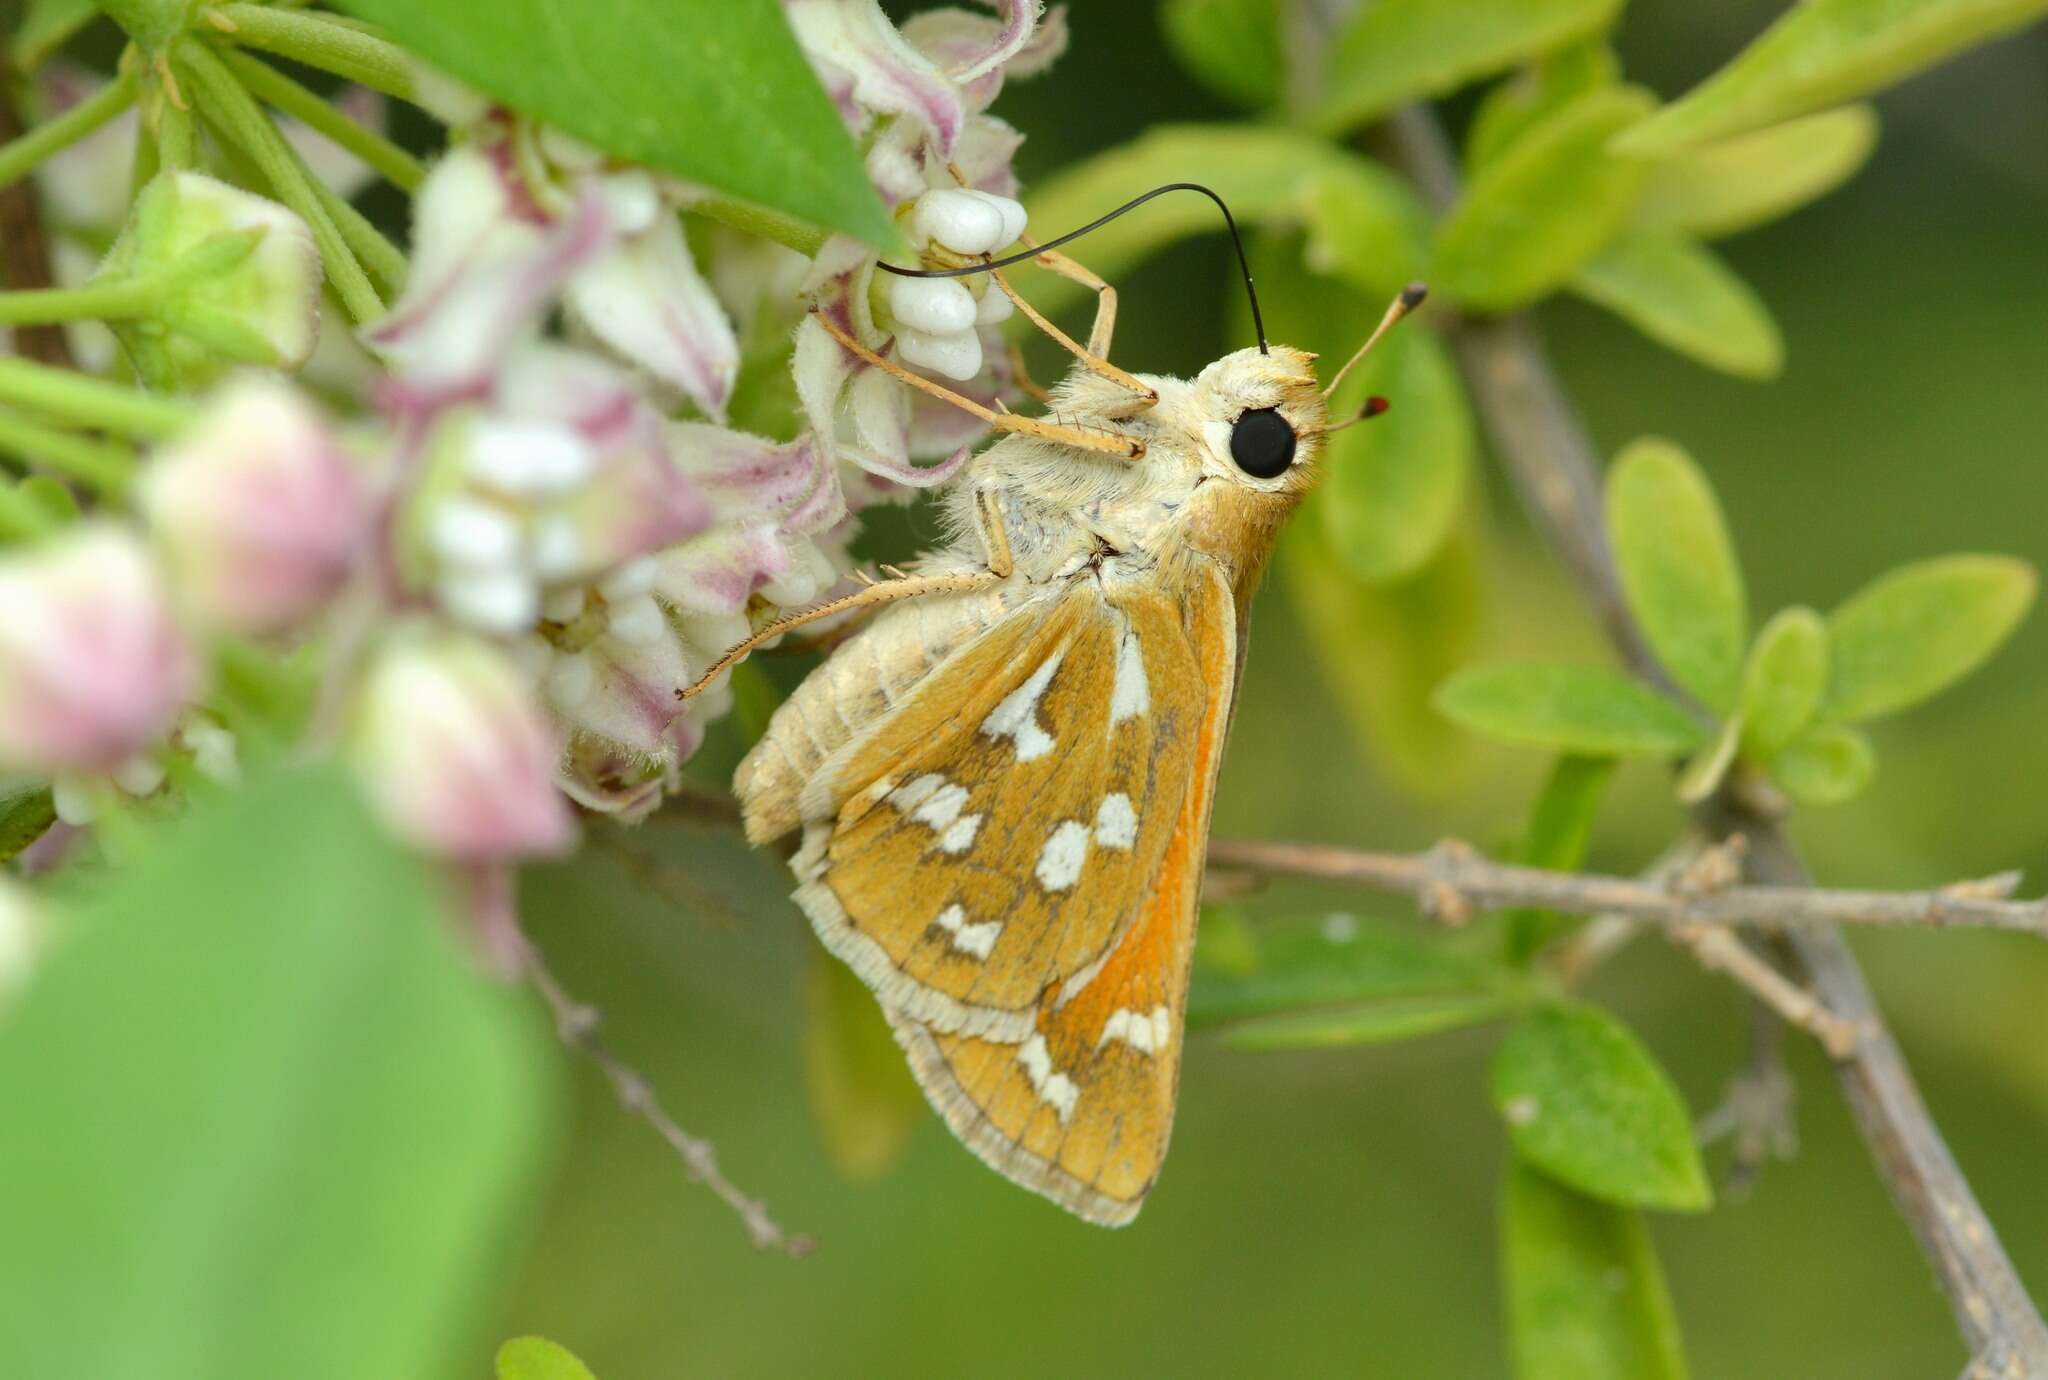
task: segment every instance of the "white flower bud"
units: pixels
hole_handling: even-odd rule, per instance
[[[456,570],[443,577],[435,587],[440,603],[453,618],[477,630],[494,634],[510,634],[530,630],[539,616],[539,593],[533,578],[520,570],[508,568],[492,570]]]
[[[1008,242],[1002,237],[1006,222],[1003,210],[993,199],[970,191],[937,188],[920,197],[911,215],[913,239],[921,235],[961,254],[980,254],[989,252]]]
[[[985,326],[999,324],[1014,314],[1014,304],[1008,295],[998,287],[992,285],[978,304],[974,324]]]
[[[1002,218],[1000,236],[993,247],[999,249],[1013,244],[1024,232],[1027,226],[1028,218],[1024,207],[1014,199],[974,189],[971,194],[982,199],[996,208]]]
[[[970,328],[975,322],[977,306],[969,289],[957,280],[892,277],[889,288],[889,307],[896,319],[906,328],[934,335],[950,335]]]
[[[959,381],[973,378],[982,367],[982,352],[980,338],[971,330],[945,335],[930,335],[907,329],[897,337],[898,351],[906,362]]]

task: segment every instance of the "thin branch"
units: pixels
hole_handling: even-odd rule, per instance
[[[1326,845],[1217,839],[1209,847],[1211,867],[1317,878],[1410,895],[1438,918],[1457,921],[1474,912],[1529,907],[1584,914],[1604,913],[1654,925],[1678,935],[1692,929],[1755,925],[1813,927],[1837,924],[1932,928],[1967,926],[2017,930],[2048,937],[2048,900],[2008,901],[2019,876],[2011,873],[1928,891],[1825,890],[1807,885],[1755,885],[1691,888],[1681,879],[1666,883],[1602,874],[1560,872],[1493,861],[1452,839],[1420,853],[1373,853]]]
[[[2048,1377],[2048,1330],[1933,1122],[1845,941],[1832,925],[1803,925],[1788,931],[1798,973],[1827,1007],[1863,1031],[1854,1053],[1835,1066],[1863,1136],[1899,1207],[1928,1255],[1974,1359],[1969,1374]],[[1526,318],[1459,323],[1454,334],[1461,363],[1500,457],[1631,668],[1661,683],[1668,683],[1629,617],[1605,542],[1597,478],[1599,461]],[[1433,113],[1417,106],[1400,112],[1388,126],[1393,155],[1440,211],[1456,199],[1458,182],[1454,158]],[[1777,887],[1804,888],[1811,879],[1775,824],[1725,791],[1701,811],[1707,822],[1751,840],[1750,871],[1757,880]]]
[[[49,289],[54,282],[38,190],[33,180],[26,177],[0,190],[0,285],[16,291]],[[14,352],[47,364],[68,368],[74,365],[61,323],[14,327]],[[14,75],[4,53],[0,53],[0,147],[9,146],[25,132],[14,99]]]
[[[815,1250],[815,1242],[808,1235],[787,1233],[770,1215],[764,1203],[743,1193],[721,1173],[712,1143],[687,1133],[664,1111],[647,1079],[612,1053],[597,1034],[599,1012],[569,996],[549,969],[537,947],[521,933],[516,940],[523,950],[522,963],[529,981],[551,1009],[561,1041],[590,1059],[609,1079],[624,1109],[648,1122],[679,1156],[690,1176],[706,1185],[738,1215],[756,1248],[779,1251],[793,1258],[802,1258]]]

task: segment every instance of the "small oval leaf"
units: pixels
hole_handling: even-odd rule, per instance
[[[1761,298],[1714,253],[1690,237],[1679,233],[1636,231],[1625,235],[1580,266],[1570,280],[1574,293],[1615,313],[1653,340],[1708,367],[1739,377],[1758,379],[1774,378],[1783,368],[1784,346],[1777,324]]]
[[[1525,865],[1564,871],[1574,870],[1583,862],[1598,809],[1617,764],[1614,758],[1566,754],[1558,758],[1530,813],[1514,856]],[[1520,908],[1505,912],[1505,948],[1510,964],[1525,965],[1551,938],[1570,923],[1570,918],[1548,910]]]
[[[1698,87],[1620,140],[1619,148],[1638,153],[1664,152],[1773,124],[1882,90],[1973,45],[2019,28],[2048,10],[2048,0],[1802,0]]]
[[[1607,244],[1630,214],[1647,164],[1607,153],[1609,140],[1655,107],[1649,94],[1633,87],[1597,89],[1574,99],[1537,123],[1471,178],[1463,198],[1439,228],[1432,274],[1438,287],[1461,305],[1482,310],[1506,310],[1526,305],[1564,283],[1580,265]]]
[[[1555,52],[1491,88],[1477,106],[1467,133],[1463,157],[1468,173],[1489,162],[1544,117],[1576,97],[1594,89],[1616,85],[1620,75],[1619,61],[1604,37],[1577,42]]]
[[[524,1336],[509,1340],[500,1347],[496,1359],[496,1380],[596,1380],[591,1371],[575,1356],[559,1344],[539,1336]]]
[[[1610,1203],[1695,1212],[1709,1206],[1711,1196],[1684,1102],[1652,1055],[1626,1027],[1595,1007],[1561,1004],[1530,1012],[1504,1037],[1493,1062],[1491,1093],[1519,1157],[1570,1186]]]
[[[1188,1003],[1187,1025],[1197,1028],[1322,1007],[1425,998],[1468,998],[1488,995],[1495,969],[1443,935],[1420,935],[1411,927],[1360,918],[1346,912],[1268,922],[1255,928],[1230,920],[1231,911],[1220,914],[1224,935],[1220,954],[1214,941],[1199,947]]]
[[[1276,1016],[1233,1028],[1225,1038],[1229,1047],[1250,1051],[1278,1051],[1391,1043],[1505,1018],[1520,1009],[1523,1003],[1500,995],[1446,995]]]
[[[1606,524],[1625,598],[1652,650],[1675,681],[1715,710],[1726,713],[1735,701],[1748,632],[1746,597],[1742,576],[1721,510],[1707,477],[1679,446],[1657,437],[1633,442],[1612,465],[1606,484]]]
[[[1766,763],[1812,722],[1827,690],[1829,647],[1827,626],[1817,613],[1808,608],[1796,607],[1781,611],[1761,631],[1749,654],[1738,702],[1738,712],[1743,724],[1743,749]]]
[[[1286,73],[1278,0],[1166,0],[1159,17],[1167,42],[1183,65],[1206,85],[1227,98],[1252,109],[1275,105],[1282,95]]]
[[[1838,724],[1821,724],[1794,738],[1777,754],[1770,767],[1774,780],[1794,801],[1807,806],[1831,806],[1849,801],[1868,787],[1876,772],[1875,753],[1868,739],[1861,731]]]
[[[1639,1213],[1579,1194],[1537,1170],[1511,1159],[1501,1194],[1501,1255],[1510,1347],[1518,1380],[1685,1380],[1687,1373],[1675,1312],[1649,1236]]]
[[[1613,669],[1560,663],[1516,662],[1470,668],[1449,679],[1438,691],[1434,703],[1442,713],[1473,732],[1511,744],[1592,755],[1676,756],[1694,751],[1708,740],[1707,732],[1682,709],[1652,689]]]
[[[1679,152],[1656,163],[1646,178],[1631,223],[1637,230],[1682,231],[1710,239],[1735,233],[1778,218],[1832,191],[1859,171],[1877,144],[1879,121],[1874,109],[1861,105],[1832,110]]]
[[[1328,66],[1326,99],[1316,118],[1319,126],[1333,133],[1352,128],[1417,97],[1436,95],[1606,28],[1621,8],[1621,0],[1375,0],[1358,7],[1339,35]]]
[[[2032,604],[2037,581],[2031,565],[2005,556],[1963,554],[1922,561],[1892,571],[1853,596],[1830,616],[1831,651],[1830,686],[1823,715],[1838,722],[1858,722],[1897,712],[1932,697],[1980,667],[2014,631]]]

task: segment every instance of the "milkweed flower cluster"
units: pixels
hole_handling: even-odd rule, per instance
[[[87,369],[129,369],[158,389],[201,397],[192,415],[142,454],[126,501],[0,553],[0,780],[49,780],[70,826],[171,799],[185,782],[235,778],[252,664],[305,682],[299,746],[344,755],[388,825],[422,852],[472,870],[569,848],[578,809],[635,819],[656,807],[733,696],[720,685],[684,704],[675,693],[755,628],[842,585],[864,508],[905,499],[954,475],[985,428],[842,349],[812,316],[822,312],[875,351],[994,405],[1011,387],[997,328],[1011,304],[983,281],[876,279],[874,250],[835,236],[805,255],[712,222],[703,190],[609,156],[438,80],[419,87],[449,126],[449,145],[415,191],[404,285],[386,312],[354,334],[321,307],[322,256],[306,220],[277,202],[193,167],[163,171],[129,203],[119,121],[41,169],[64,239],[113,245],[95,265],[66,248],[67,279],[142,304],[109,317],[122,363],[75,333]],[[1031,0],[1003,0],[989,13],[939,9],[896,28],[872,0],[785,0],[790,25],[860,147],[873,185],[923,264],[957,266],[1014,244],[1026,228],[1010,163],[1021,136],[987,111],[1006,78],[1041,70],[1064,46],[1063,16]],[[763,407],[741,387],[779,357],[796,406]],[[314,174],[340,187],[362,173],[288,128]]]

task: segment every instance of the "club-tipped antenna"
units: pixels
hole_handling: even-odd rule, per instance
[[[952,269],[905,269],[883,262],[878,267],[897,276],[917,278],[958,278],[995,270],[1033,259],[1040,253],[1057,248],[1088,234],[1157,197],[1172,191],[1195,191],[1207,197],[1220,209],[1233,244],[1247,292],[1260,353],[1268,353],[1268,343],[1248,261],[1240,234],[1228,206],[1217,192],[1203,185],[1187,182],[1178,182],[1160,186],[1138,196],[1081,227],[1019,253],[991,261]]]
[[[1380,322],[1367,339],[1336,374],[1322,394],[1325,400],[1333,396],[1346,376],[1374,347],[1391,328],[1423,302],[1428,290],[1424,283],[1414,282],[1404,287],[1387,309]]]

